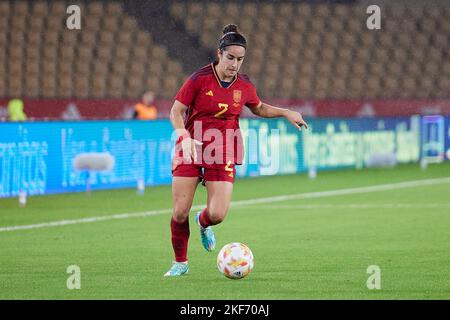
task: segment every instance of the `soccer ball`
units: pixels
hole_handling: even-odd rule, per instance
[[[234,243],[230,243],[224,246],[220,251],[217,257],[217,266],[220,272],[227,277],[231,279],[239,279],[243,278],[248,275],[253,268],[254,264],[253,254],[249,248],[245,245],[241,243],[236,242]]]

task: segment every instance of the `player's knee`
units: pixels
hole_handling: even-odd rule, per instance
[[[182,207],[175,207],[173,211],[173,218],[176,222],[181,223],[185,222],[188,218],[189,213],[189,209]]]

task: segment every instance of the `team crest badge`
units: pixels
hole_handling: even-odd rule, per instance
[[[235,103],[232,105],[238,106],[240,101],[241,101],[242,93],[242,91],[240,90],[233,90],[233,99]]]
[[[241,100],[242,93],[241,90],[233,90],[233,99],[235,103],[239,103]]]

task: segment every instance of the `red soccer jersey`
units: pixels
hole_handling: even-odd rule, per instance
[[[202,141],[202,166],[208,167],[212,159],[208,156],[212,154],[215,162],[226,163],[231,160],[235,164],[241,164],[243,155],[242,151],[242,140],[239,128],[239,118],[244,105],[251,108],[260,105],[260,100],[254,86],[246,75],[238,73],[232,83],[227,88],[223,87],[212,63],[211,63],[191,75],[176,95],[175,99],[187,106],[185,122],[185,127],[194,139]],[[222,134],[222,139],[217,139],[217,132]],[[234,133],[234,137],[230,135]]]

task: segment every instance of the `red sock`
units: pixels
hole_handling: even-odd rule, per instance
[[[208,215],[208,212],[206,207],[201,213],[199,219],[200,224],[203,228],[207,228],[209,226],[214,225],[214,224],[210,219]]]
[[[172,244],[175,255],[175,261],[179,262],[183,262],[187,261],[187,257],[188,241],[190,233],[189,226],[189,219],[186,219],[186,221],[181,223],[176,222],[172,216],[171,223]]]

